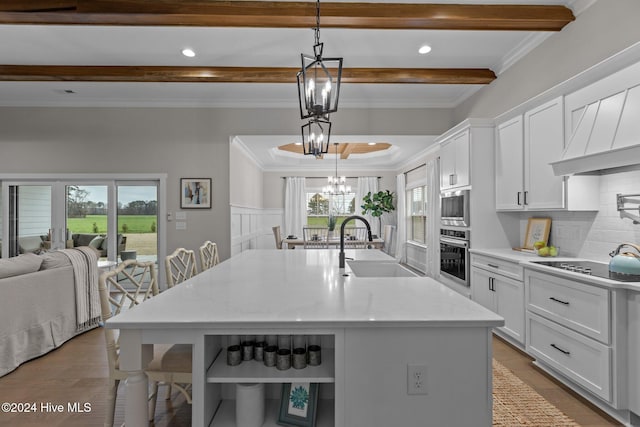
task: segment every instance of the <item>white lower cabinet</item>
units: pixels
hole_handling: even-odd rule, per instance
[[[626,311],[620,301],[621,291],[600,287],[582,280],[574,280],[525,268],[525,291],[527,331],[526,351],[542,365],[551,369],[551,373],[558,373],[561,379],[601,399],[615,409],[624,404],[624,365],[624,354],[618,351],[619,347],[624,347],[623,324],[620,319],[626,316]]]
[[[627,334],[628,344],[628,350],[627,355],[629,362],[627,376],[628,380],[629,406],[630,410],[637,414],[638,419],[640,419],[640,325],[640,292],[633,291],[629,291],[627,297],[628,323],[628,330]]]
[[[611,315],[610,304],[610,292],[606,289],[588,285],[531,271],[527,273],[527,309],[530,311],[599,341],[605,344],[610,344]]]
[[[531,313],[528,313],[527,352],[538,359],[543,361],[570,379],[606,401],[612,401],[611,372],[611,348],[576,332]]]
[[[522,281],[511,278],[497,272],[501,265],[503,271],[510,272],[517,271],[517,264],[511,263],[500,260],[493,260],[487,257],[472,255],[471,282],[471,294],[473,300],[502,316],[505,320],[505,326],[498,329],[523,346],[525,342],[524,303],[524,286]]]

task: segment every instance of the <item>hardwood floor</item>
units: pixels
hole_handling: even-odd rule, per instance
[[[44,356],[24,364],[16,370],[0,379],[0,402],[36,403],[38,413],[0,413],[0,426],[36,427],[101,426],[104,421],[106,392],[108,371],[102,329],[98,328],[83,334]],[[585,402],[531,365],[530,358],[499,339],[494,338],[494,357],[561,410],[585,427],[620,425]],[[158,427],[170,426],[190,426],[191,407],[178,392],[174,392],[171,400],[165,400],[166,388],[162,387],[157,405],[154,425]],[[121,425],[124,420],[124,392],[121,384],[116,406],[115,425]],[[91,404],[90,412],[78,413],[69,413],[66,406],[75,402]],[[40,406],[48,403],[65,406],[62,413],[43,413]]]
[[[581,426],[588,427],[619,426],[619,423],[549,376],[534,366],[530,357],[494,335],[493,342],[493,357],[514,373],[518,377],[564,413],[572,418]]]
[[[38,408],[38,413],[0,413],[0,426],[35,427],[45,426],[49,427],[76,426],[81,427],[102,426],[104,421],[108,371],[103,329],[97,328],[72,339],[59,348],[41,357],[21,365],[18,369],[0,379],[0,402],[35,402]],[[158,427],[190,427],[191,408],[180,393],[174,389],[172,400],[165,400],[167,387],[161,387],[158,398],[154,425]],[[119,426],[124,422],[124,388],[121,382],[116,405],[114,425]],[[91,403],[91,411],[83,413],[68,413],[67,408],[68,402]],[[64,405],[65,410],[61,413],[42,413],[39,406],[48,402]]]

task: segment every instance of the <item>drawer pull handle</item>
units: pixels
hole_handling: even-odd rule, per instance
[[[550,346],[566,355],[570,355],[570,351],[567,351],[560,348],[554,344],[550,344]]]
[[[498,269],[499,267],[499,265],[495,265],[495,264],[488,263],[487,265],[490,267]]]
[[[557,299],[553,297],[550,297],[549,299],[558,303],[565,305],[569,305],[570,303],[568,301],[564,301]]]

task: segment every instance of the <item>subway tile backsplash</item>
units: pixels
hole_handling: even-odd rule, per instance
[[[597,212],[556,212],[552,211],[521,214],[520,229],[521,236],[520,241],[524,241],[527,222],[528,217],[552,217],[552,226],[550,238],[550,244],[560,247],[560,256],[575,256],[597,261],[609,262],[609,253],[622,243],[634,243],[640,245],[640,224],[636,225],[629,219],[621,219],[616,207],[616,194],[640,194],[640,171],[633,171],[601,176],[599,191],[594,189],[593,197],[599,197],[601,209]],[[640,215],[637,210],[631,213]],[[639,205],[631,204],[634,208]]]

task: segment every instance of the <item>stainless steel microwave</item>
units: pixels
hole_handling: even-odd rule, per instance
[[[441,195],[441,225],[469,227],[470,226],[469,213],[469,204],[470,190],[456,190],[458,191],[442,192]]]

